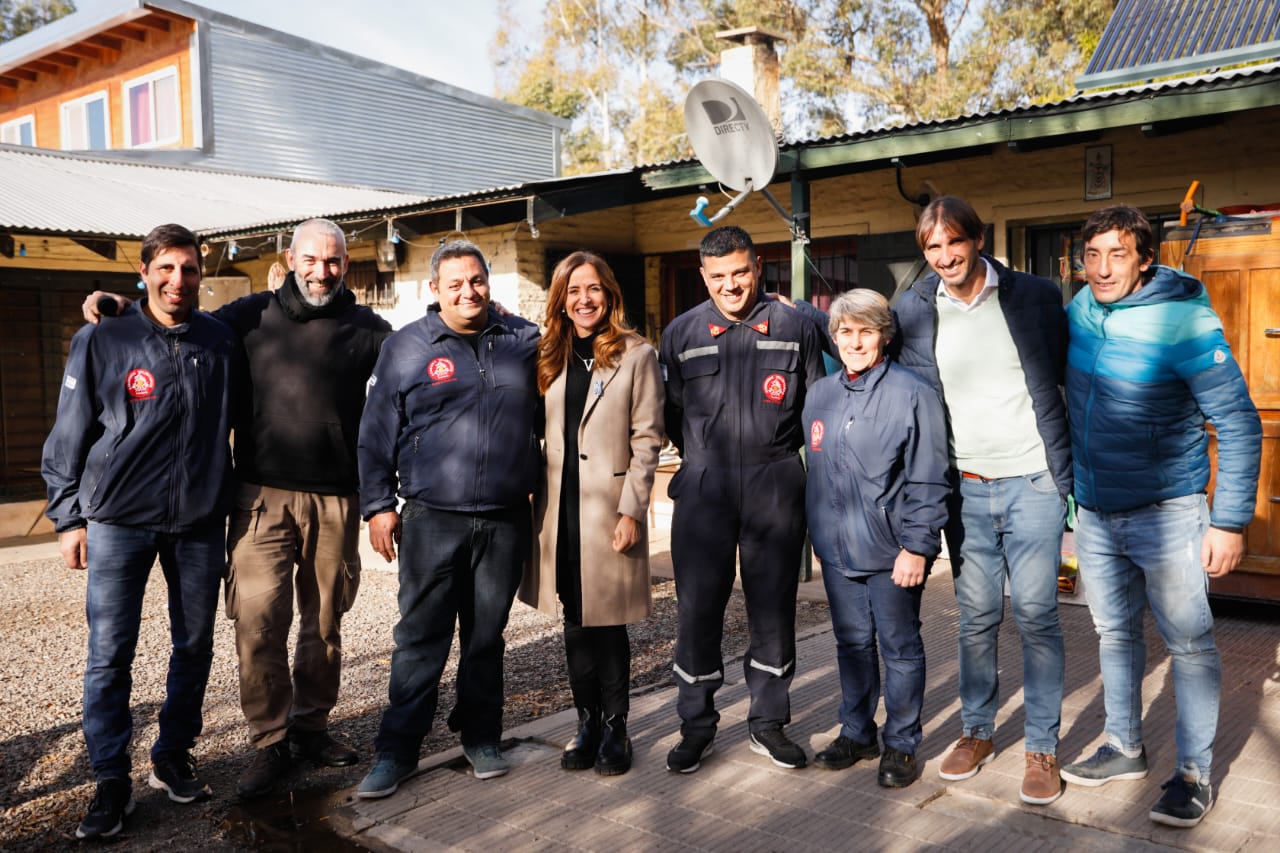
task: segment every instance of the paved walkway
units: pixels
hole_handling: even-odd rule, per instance
[[[505,747],[514,769],[506,778],[474,780],[458,748],[428,757],[394,797],[379,801],[349,800],[330,817],[338,833],[372,850],[579,851],[701,850],[734,852],[843,850],[904,851],[1145,850],[1280,851],[1280,632],[1272,619],[1241,616],[1218,619],[1217,639],[1224,658],[1222,717],[1215,754],[1217,803],[1203,823],[1192,830],[1175,830],[1153,824],[1146,814],[1174,768],[1174,711],[1169,664],[1148,616],[1149,662],[1144,687],[1150,778],[1089,789],[1070,786],[1059,800],[1046,807],[1026,806],[1017,798],[1023,766],[1021,656],[1011,616],[1004,623],[1000,641],[1003,698],[996,737],[997,758],[972,779],[952,784],[937,777],[939,759],[960,732],[955,652],[957,612],[945,562],[927,585],[922,617],[929,668],[924,713],[923,776],[907,790],[885,790],[876,784],[875,761],[840,772],[779,769],[748,749],[746,722],[748,699],[740,668],[731,664],[717,702],[723,716],[715,752],[694,775],[667,773],[664,756],[677,739],[673,687],[634,697],[630,725],[636,758],[631,773],[616,777],[559,770],[558,754],[577,726],[573,711],[559,713],[508,732]],[[1086,607],[1066,605],[1060,609],[1069,651],[1060,753],[1067,762],[1088,753],[1102,740],[1103,712],[1095,637]],[[829,630],[817,630],[800,639],[790,732],[812,754],[836,734],[839,689],[833,639]]]

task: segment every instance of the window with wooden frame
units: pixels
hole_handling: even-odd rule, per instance
[[[110,146],[110,127],[107,91],[100,91],[65,102],[61,106],[61,141],[63,150],[107,150]]]
[[[0,124],[0,143],[27,146],[35,146],[34,115],[27,115]]]
[[[176,66],[170,66],[144,76],[127,81],[123,85],[123,100],[125,115],[125,146],[132,148],[154,147],[181,141],[180,101]]]

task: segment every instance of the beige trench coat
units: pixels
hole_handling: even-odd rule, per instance
[[[655,349],[638,336],[632,337],[614,369],[593,369],[578,437],[579,459],[582,610],[583,626],[618,625],[645,619],[651,611],[648,545],[648,511],[663,432],[663,383]],[[546,478],[535,502],[536,546],[521,583],[519,599],[551,615],[558,615],[556,580],[556,537],[559,521],[561,474],[564,463],[565,371],[547,389],[545,438]],[[641,540],[624,554],[615,553],[611,544],[619,514],[627,514],[640,522]]]

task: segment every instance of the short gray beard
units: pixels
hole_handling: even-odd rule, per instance
[[[333,288],[321,295],[312,295],[309,285],[306,281],[301,281],[298,288],[300,294],[304,301],[311,307],[322,308],[331,303],[343,287],[343,283],[341,281]]]

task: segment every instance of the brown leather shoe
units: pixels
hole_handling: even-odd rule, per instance
[[[339,767],[354,765],[359,761],[359,753],[352,747],[335,739],[325,731],[312,731],[290,730],[289,739],[290,752],[293,758],[307,760],[324,766]]]
[[[945,780],[956,781],[970,778],[976,774],[981,766],[991,761],[994,757],[994,745],[992,739],[981,739],[965,735],[960,738],[939,766],[939,776]]]
[[[1044,805],[1052,802],[1062,795],[1062,785],[1058,762],[1055,755],[1027,752],[1025,756],[1025,771],[1020,795],[1022,801],[1029,804]]]

